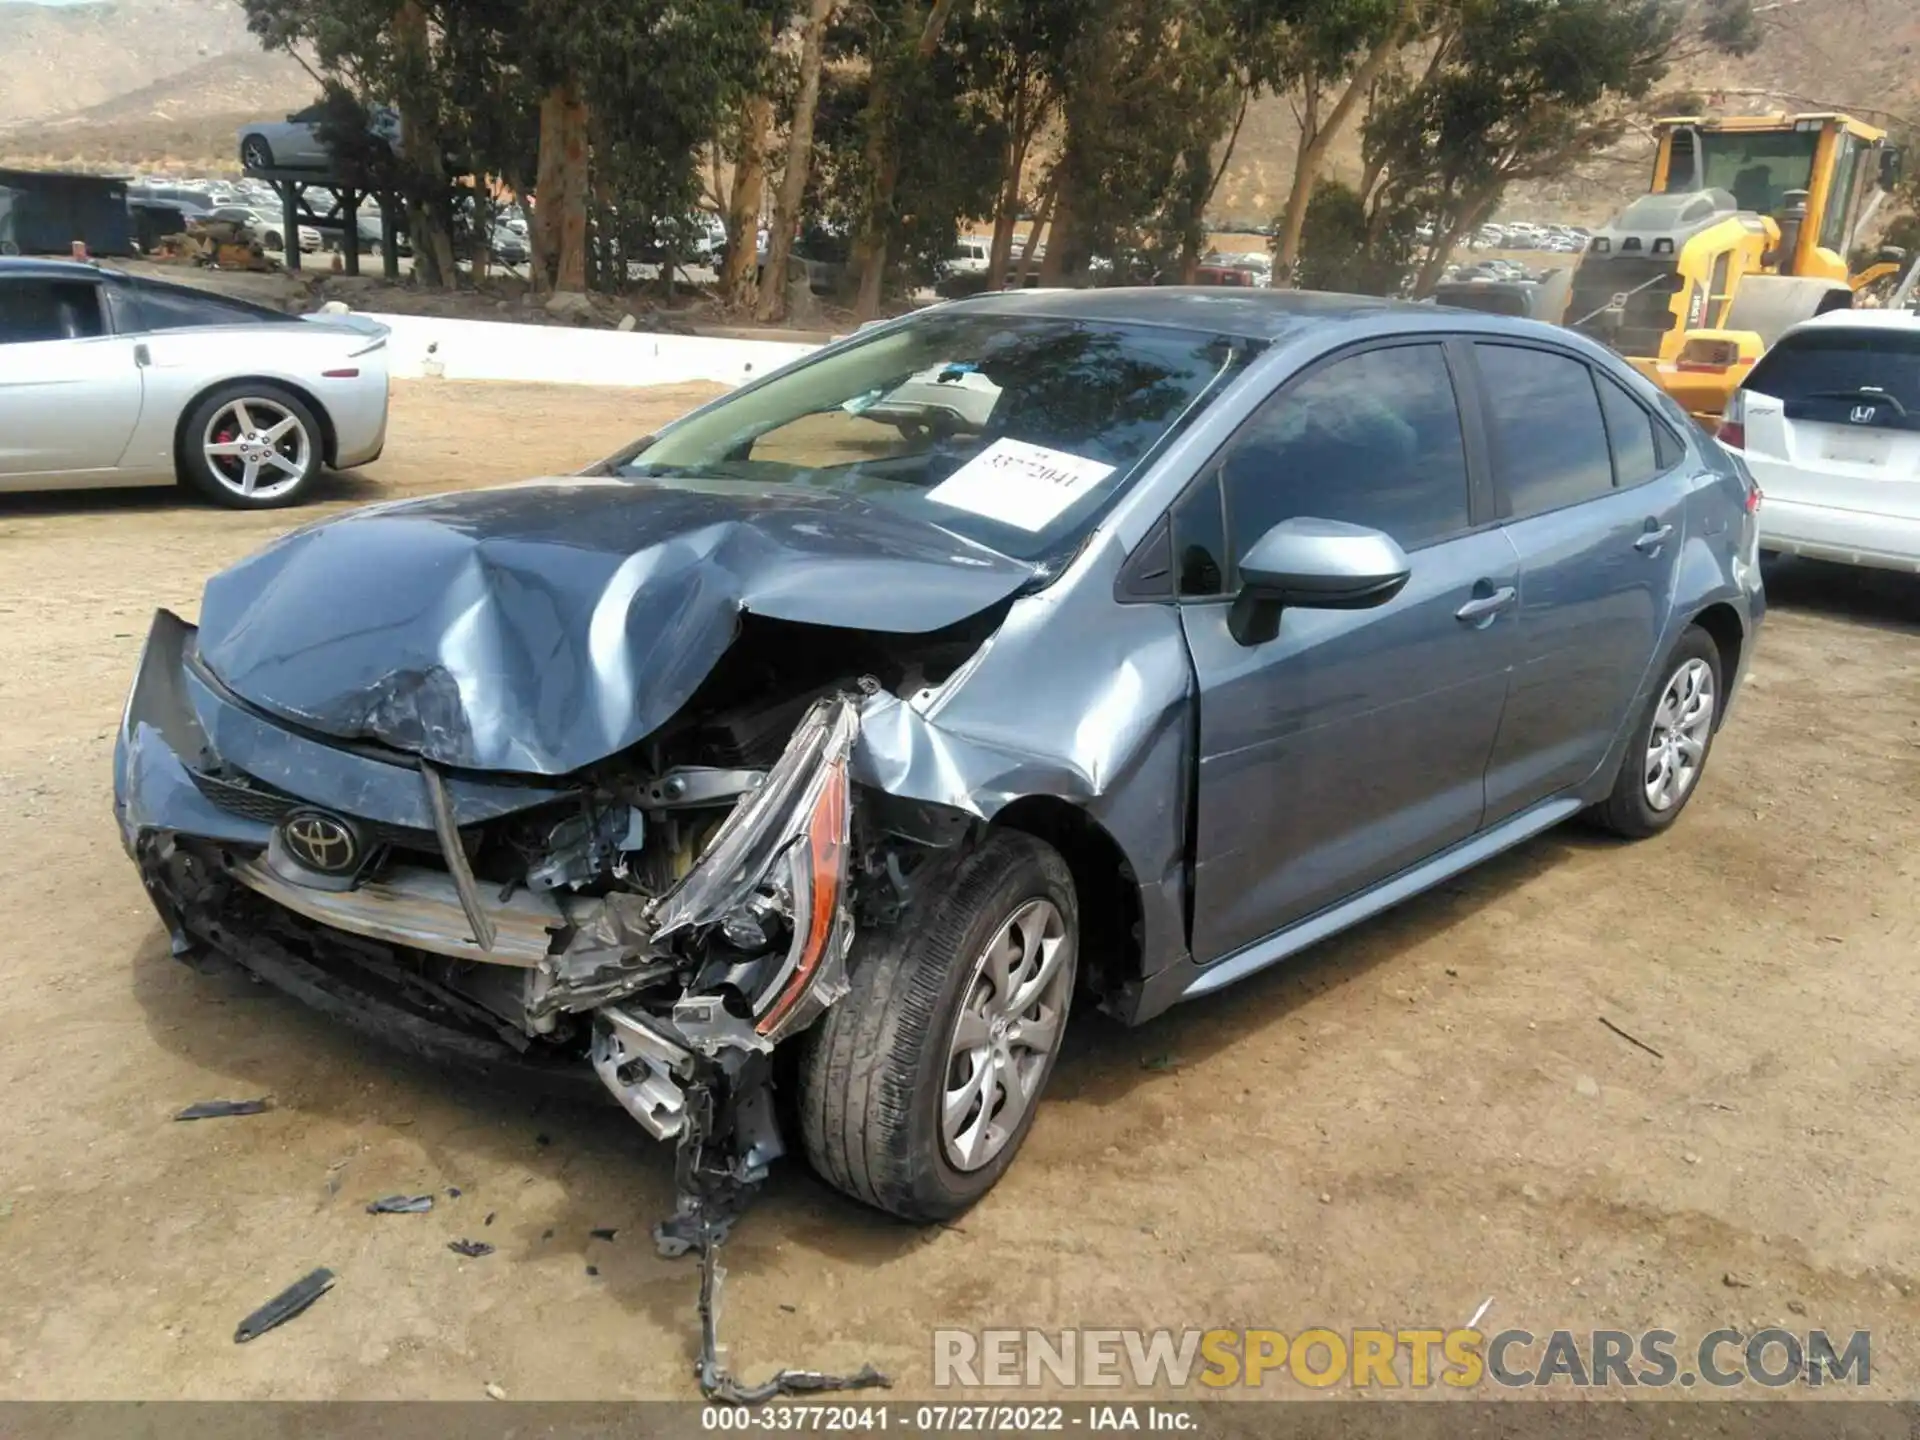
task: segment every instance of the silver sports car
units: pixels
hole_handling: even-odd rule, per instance
[[[309,495],[323,467],[345,469],[374,460],[384,445],[388,409],[387,329],[360,316],[297,317],[231,298],[72,261],[0,259],[0,491],[186,483],[219,504],[239,509],[296,505]]]

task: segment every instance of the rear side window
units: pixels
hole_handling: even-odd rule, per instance
[[[1641,484],[1666,470],[1656,438],[1658,424],[1619,384],[1603,374],[1596,377],[1613,455],[1616,485],[1622,488]]]
[[[1476,342],[1475,349],[1487,399],[1496,474],[1507,495],[1512,519],[1541,514],[1608,493],[1613,489],[1613,465],[1592,373],[1584,362],[1548,351]]]
[[[263,307],[186,288],[150,282],[135,282],[125,285],[120,295],[129,313],[121,329],[136,333],[200,327],[268,323],[290,323],[290,317]]]
[[[1920,323],[1911,328],[1870,328],[1863,326],[1808,329],[1783,337],[1756,365],[1745,384],[1746,389],[1782,400],[1788,419],[1920,430]],[[1855,411],[1868,408],[1876,411],[1871,418],[1855,420]]]
[[[106,332],[96,284],[91,281],[20,277],[0,279],[0,345],[98,337]]]
[[[1276,523],[1301,516],[1336,520],[1378,528],[1410,550],[1468,529],[1470,522],[1467,474],[1457,400],[1441,345],[1415,344],[1368,351],[1333,362],[1269,400],[1229,445],[1221,469],[1229,538],[1236,561]]]

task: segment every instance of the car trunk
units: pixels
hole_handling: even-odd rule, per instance
[[[1769,499],[1908,520],[1920,520],[1920,329],[1849,326],[1807,330],[1786,337],[1757,364],[1737,403],[1738,443]]]

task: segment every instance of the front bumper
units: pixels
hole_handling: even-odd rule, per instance
[[[652,900],[627,890],[595,895],[474,881],[465,839],[474,829],[536,807],[581,801],[579,788],[466,779],[323,741],[280,724],[229,693],[196,662],[194,629],[162,610],[144,648],[114,753],[114,806],[121,837],[182,959],[215,953],[359,1027],[444,1059],[570,1064],[600,1080],[653,1135],[672,1139],[687,1121],[687,1087],[735,1076],[843,996],[852,925],[846,886],[851,806],[847,770],[858,717],[850,696],[817,702],[772,770],[738,802],[682,880]],[[695,989],[709,937],[777,872],[793,907],[788,947],[765,952],[750,1017],[729,1011],[716,993]],[[312,876],[289,857],[290,821],[317,809],[345,818],[379,845],[350,878]]]

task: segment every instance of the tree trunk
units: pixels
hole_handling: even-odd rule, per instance
[[[457,283],[457,269],[447,209],[448,179],[445,172],[439,120],[431,98],[417,105],[401,98],[402,153],[408,188],[409,227],[413,237],[416,273],[423,285],[451,288]],[[433,61],[426,13],[420,0],[403,0],[394,19],[394,31],[404,70],[417,77],[421,92],[430,96]]]
[[[764,197],[767,148],[772,121],[772,102],[769,96],[757,94],[749,97],[741,109],[741,139],[725,221],[728,250],[718,284],[722,302],[729,309],[744,311],[751,308],[756,298],[757,234]]]
[[[1472,198],[1462,210],[1458,222],[1442,236],[1438,234],[1416,276],[1412,298],[1418,300],[1427,298],[1438,283],[1452,252],[1462,236],[1474,234],[1498,206],[1502,188],[1496,186]]]
[[[856,324],[876,319],[882,295],[892,228],[892,206],[899,170],[898,147],[895,141],[894,95],[880,62],[873,65],[868,112],[869,121],[866,154],[870,184],[860,246],[860,277],[855,306]],[[911,63],[925,65],[933,55],[955,0],[933,0],[911,55]]]
[[[1039,283],[1043,286],[1057,286],[1066,276],[1067,250],[1074,243],[1072,205],[1065,179],[1059,182],[1051,202],[1051,214],[1048,229],[1046,255],[1040,260]]]
[[[589,184],[588,111],[569,82],[555,87],[542,98],[536,211],[533,231],[536,283],[544,281],[557,291],[584,292],[586,285],[587,208]]]
[[[587,205],[589,182],[588,112],[586,104],[569,88],[563,112],[562,171],[562,202],[558,219],[558,258],[555,286],[560,291],[584,291],[586,280]]]
[[[1025,127],[1016,121],[1016,132],[1011,137],[1003,158],[1003,173],[990,249],[986,286],[989,291],[1000,290],[1004,285],[1012,258],[1015,225],[1018,219],[1021,180],[1030,137],[1017,131]]]
[[[1049,182],[1042,197],[1021,253],[1014,277],[1016,288],[1024,288],[1028,279],[1032,274],[1035,256],[1040,239],[1051,223],[1058,191],[1053,183]]]
[[[552,290],[559,249],[558,227],[562,181],[563,112],[565,103],[565,88],[556,86],[541,98],[533,209],[529,218],[530,273],[533,290],[542,293]]]
[[[1274,284],[1290,283],[1297,260],[1306,211],[1332,139],[1339,134],[1403,40],[1404,23],[1396,22],[1353,72],[1323,124],[1313,122],[1317,107],[1310,97],[1307,125],[1303,125],[1299,150],[1282,226],[1276,241]],[[1310,72],[1307,85],[1317,85]]]
[[[808,181],[823,58],[824,35],[839,0],[811,0],[801,59],[801,82],[788,142],[780,190],[770,231],[767,262],[760,277],[757,316],[763,323],[785,320],[788,311],[786,273]],[[757,242],[749,252],[757,256]]]

